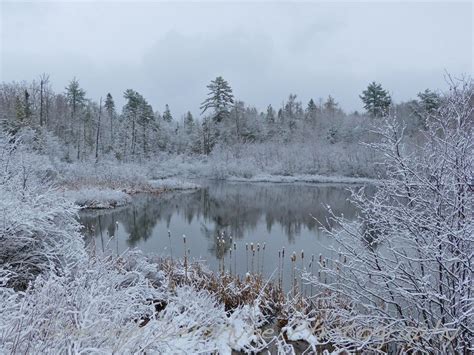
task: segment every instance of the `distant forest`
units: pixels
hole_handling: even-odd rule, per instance
[[[291,93],[279,108],[269,105],[263,113],[235,97],[230,84],[220,76],[207,85],[208,95],[200,105],[201,117],[194,117],[189,111],[179,116],[172,113],[172,109],[166,103],[162,112],[155,110],[143,95],[132,89],[124,90],[125,105],[117,108],[114,99],[109,92],[97,101],[89,97],[76,78],[72,79],[62,93],[54,93],[48,74],[44,74],[31,82],[2,83],[0,87],[0,116],[4,130],[13,134],[27,130],[32,143],[37,150],[66,162],[104,160],[142,163],[154,158],[160,153],[194,155],[221,155],[225,151],[226,159],[241,158],[246,146],[252,146],[252,155],[260,155],[260,161],[254,164],[266,165],[268,159],[289,160],[282,172],[290,174],[296,171],[307,173],[322,172],[361,176],[372,174],[377,157],[360,145],[377,139],[371,133],[373,128],[384,124],[384,117],[390,114],[394,115],[405,124],[405,135],[415,142],[421,139],[430,115],[435,114],[442,101],[442,96],[435,91],[427,89],[411,101],[398,103],[393,102],[387,90],[380,84],[373,82],[359,95],[366,112],[345,113],[336,100],[330,94],[326,99],[310,100],[306,103],[299,101],[297,95]],[[277,149],[289,154],[285,157],[269,155],[268,151]],[[293,167],[291,162],[303,159],[306,163]],[[338,166],[331,166],[337,155]]]

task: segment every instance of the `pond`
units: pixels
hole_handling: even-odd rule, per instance
[[[224,267],[229,272],[243,275],[247,272],[258,272],[268,277],[275,274],[279,264],[279,251],[285,248],[284,274],[288,276],[291,266],[289,261],[291,253],[296,252],[298,256],[296,266],[300,268],[308,268],[311,256],[325,255],[325,248],[331,241],[320,225],[328,225],[328,204],[336,215],[343,214],[348,219],[356,218],[357,210],[348,200],[350,193],[346,185],[303,184],[239,183],[207,181],[198,190],[169,192],[159,195],[135,195],[131,204],[114,210],[85,211],[81,213],[80,219],[89,242],[94,241],[97,249],[120,254],[127,249],[137,248],[146,253],[183,258],[186,249],[191,259],[205,260],[211,269],[217,271]],[[301,250],[304,250],[305,259],[301,260]],[[186,247],[182,236],[186,234]]]

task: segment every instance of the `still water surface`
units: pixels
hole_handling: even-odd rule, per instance
[[[89,241],[94,241],[97,248],[109,252],[119,253],[131,248],[137,248],[146,253],[152,253],[165,256],[183,257],[185,250],[182,236],[186,234],[186,247],[191,258],[205,260],[212,270],[219,270],[219,265],[225,265],[226,270],[243,274],[249,271],[260,272],[269,277],[279,266],[278,252],[285,247],[285,274],[289,274],[290,266],[289,256],[294,250],[298,255],[297,267],[308,267],[312,253],[316,258],[328,252],[324,249],[332,241],[321,229],[321,223],[326,224],[329,216],[326,206],[330,205],[335,214],[343,214],[348,219],[356,218],[357,211],[348,201],[349,193],[346,185],[239,183],[209,181],[204,183],[202,188],[191,191],[171,192],[159,195],[136,195],[131,204],[114,210],[90,211],[80,213],[80,221],[84,227],[84,231]],[[245,249],[247,243],[249,247],[254,243],[255,255]],[[231,257],[229,250],[235,241],[236,248]],[[218,243],[221,235],[225,235],[225,244]],[[305,258],[301,264],[301,250],[304,250]],[[261,248],[257,252],[257,242]]]

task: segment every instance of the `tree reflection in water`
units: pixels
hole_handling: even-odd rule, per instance
[[[230,239],[226,238],[225,249],[217,245],[218,237],[223,233],[228,236],[232,236],[234,241],[244,240],[249,242],[262,237],[263,232],[272,238],[281,234],[287,240],[280,242],[286,245],[294,245],[301,234],[319,234],[319,222],[325,224],[328,216],[328,204],[336,215],[343,213],[346,218],[355,218],[356,210],[348,201],[349,193],[346,186],[338,185],[274,184],[253,183],[208,182],[206,186],[198,190],[186,192],[170,192],[158,196],[148,195],[135,196],[131,205],[113,210],[81,213],[81,219],[87,239],[96,238],[96,245],[103,247],[112,236],[123,235],[123,241],[117,240],[117,244],[122,243],[121,249],[138,246],[146,252],[165,253],[162,249],[169,245],[163,242],[164,230],[170,229],[176,236],[177,230],[186,229],[186,225],[193,226],[193,235],[188,236],[195,239],[193,248],[199,248],[203,242],[207,243],[207,253],[221,259],[224,250],[231,248]],[[116,222],[123,230],[115,232]],[[173,249],[181,250],[182,246],[173,244]],[[159,237],[161,241],[153,241]]]

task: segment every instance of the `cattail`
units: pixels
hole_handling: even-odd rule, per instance
[[[170,249],[170,256],[172,260],[173,258],[172,245],[171,238],[171,234],[170,230],[168,230],[168,234]]]
[[[185,275],[185,279],[187,282],[187,271],[188,267],[187,254],[186,241],[186,237],[183,233],[184,252],[184,257]]]
[[[251,266],[251,272],[253,275],[254,269],[254,260],[255,252],[254,245],[255,244],[251,243],[250,247],[252,255]]]
[[[282,246],[282,260],[281,277],[281,289],[283,289],[283,280],[284,266],[285,250],[284,246],[283,248]]]
[[[296,252],[293,252],[290,258],[290,259],[292,263],[292,272],[293,288],[293,292],[294,298],[296,295],[296,291],[297,293],[296,286],[296,271],[295,267],[296,263]]]
[[[237,261],[236,246],[236,242],[233,243],[234,255],[235,253],[234,258],[234,273],[237,274],[236,261]]]
[[[279,249],[278,254],[278,280],[279,286],[281,289],[281,271],[280,267],[281,259],[281,252]]]
[[[246,243],[246,274],[248,271],[248,263],[249,265],[248,258],[248,243]]]
[[[301,270],[303,273],[304,267],[304,250],[301,250]],[[305,293],[304,292],[303,283],[303,278],[301,275],[300,280],[300,286],[301,294]]]
[[[262,248],[262,262],[261,273],[263,274],[264,263],[264,259],[266,244],[264,241]]]
[[[312,254],[311,259],[310,265],[311,271],[311,275],[313,278],[314,270],[314,254]],[[311,282],[310,296],[312,297],[313,293],[313,282]]]
[[[257,273],[259,273],[259,264],[260,248],[260,243],[257,243]]]
[[[221,273],[224,274],[225,272],[225,241],[223,235],[224,235],[224,231],[222,234],[222,239],[220,241],[220,248],[222,256],[222,268]]]

